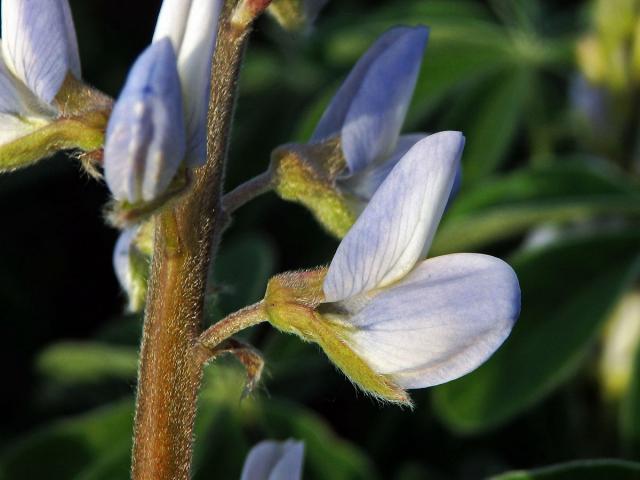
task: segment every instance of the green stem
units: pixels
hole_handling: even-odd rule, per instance
[[[212,252],[218,245],[222,223],[221,188],[236,95],[238,74],[249,29],[231,25],[228,20],[232,4],[228,2],[227,7],[221,16],[216,49],[212,67],[211,93],[208,116],[207,163],[195,171],[191,190],[176,201],[175,205],[160,214],[156,222],[154,249],[142,342],[135,421],[132,475],[133,480],[188,480],[190,476],[194,425],[198,392],[205,360],[196,342],[201,332],[207,276]]]
[[[228,193],[223,196],[223,208],[226,213],[230,214],[258,196],[272,190],[273,185],[272,172],[269,170],[240,185]]]
[[[211,350],[240,331],[268,320],[268,316],[262,301],[246,307],[229,315],[210,327],[199,336],[199,343]]]

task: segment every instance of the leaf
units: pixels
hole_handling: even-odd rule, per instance
[[[113,452],[130,449],[133,414],[133,403],[130,399],[118,403],[94,410],[88,413],[60,421],[37,431],[18,441],[0,454],[0,477],[10,479],[32,479],[65,480],[78,477],[88,466],[100,461]],[[128,470],[128,456],[126,462]]]
[[[461,192],[448,211],[438,231],[430,252],[434,256],[453,252],[477,250],[491,243],[520,235],[536,225],[554,222],[582,221],[601,215],[640,215],[640,189],[617,173],[613,172],[602,165],[576,161],[559,161],[551,166],[524,168],[509,175],[488,180]]]
[[[462,433],[477,433],[501,425],[541,400],[571,376],[578,369],[585,354],[598,332],[609,311],[638,274],[640,267],[637,257],[637,246],[640,241],[640,231],[632,230],[627,232],[577,238],[517,255],[511,262],[518,275],[522,291],[522,312],[513,332],[504,344],[489,361],[467,376],[433,390],[434,408],[439,418],[452,429]]]
[[[96,382],[106,378],[135,379],[138,365],[138,358],[137,351],[134,347],[114,346],[102,343],[80,342],[64,342],[53,345],[42,352],[36,361],[39,372],[50,379],[63,383],[77,383]]]
[[[515,471],[492,477],[491,480],[573,480],[577,479],[584,480],[637,480],[640,476],[640,463],[613,459],[599,459],[595,460],[580,460],[538,469],[527,471]]]
[[[463,131],[466,138],[466,144],[463,160],[464,182],[472,183],[494,171],[503,163],[506,154],[514,139],[519,127],[524,105],[532,85],[530,70],[523,67],[511,66],[485,80],[479,88],[472,92],[475,102],[468,98],[458,104],[464,109],[462,121],[448,122],[449,127]],[[473,114],[469,115],[470,110]]]

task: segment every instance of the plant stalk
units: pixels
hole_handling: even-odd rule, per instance
[[[273,189],[273,185],[272,172],[269,170],[260,174],[235,188],[235,189],[224,195],[223,200],[223,208],[227,214],[231,214],[244,205],[258,196],[263,194]]]
[[[220,345],[223,341],[228,339],[240,331],[268,320],[268,315],[264,307],[263,301],[262,301],[246,307],[233,313],[211,326],[200,335],[199,342],[204,346],[211,349]]]
[[[212,254],[218,244],[223,221],[221,208],[222,182],[237,89],[237,80],[249,27],[240,28],[229,23],[231,1],[227,5],[220,18],[216,49],[212,67],[211,93],[208,113],[207,160],[205,165],[195,170],[192,190],[156,218],[154,249],[142,340],[134,434],[132,476],[133,480],[188,480],[191,468],[194,424],[198,392],[205,360],[196,343],[202,327],[207,274]]]

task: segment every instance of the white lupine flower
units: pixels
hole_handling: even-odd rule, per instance
[[[186,164],[191,167],[203,165],[206,155],[206,133],[207,111],[210,96],[211,66],[217,35],[219,15],[223,4],[222,0],[165,0],[161,8],[154,34],[153,42],[167,36],[172,40],[177,57],[177,64],[183,92],[187,134],[187,149]]]
[[[304,443],[292,440],[288,440],[283,442],[269,441],[262,441],[252,448],[247,457],[241,475],[241,480],[300,480],[302,475],[302,471],[304,451]]]
[[[210,82],[210,69],[217,31],[218,18],[223,0],[165,0],[161,9],[152,45],[146,49],[134,65],[110,118],[105,145],[105,177],[116,200],[133,204],[153,201],[165,192],[181,166],[193,167],[203,164],[206,156],[206,120]]]
[[[77,41],[68,1],[64,0],[2,0],[2,49],[0,61],[0,144],[4,144],[31,133],[55,120],[61,114],[54,100],[68,74],[72,74],[76,79],[80,79],[81,73]]]
[[[182,112],[182,99],[174,52],[170,41],[166,38],[149,46],[136,61],[128,77],[124,88],[114,107],[108,125],[104,150],[104,165],[106,182],[117,200],[133,203],[153,200],[166,190],[182,162],[186,151],[185,127]]]
[[[361,201],[359,208],[363,207],[398,160],[418,141],[427,134],[399,135],[414,91],[428,37],[428,30],[425,26],[409,27],[402,26],[391,29],[380,37],[358,61],[323,114],[311,138],[312,144],[339,135],[347,169],[338,177],[337,185],[342,191]],[[426,157],[423,161],[432,161]]]
[[[464,253],[447,255],[424,260],[446,205],[455,178],[464,144],[464,138],[460,132],[441,132],[427,137],[414,145],[390,172],[352,228],[341,242],[328,270],[323,287],[326,303],[320,306],[324,319],[346,327],[343,341],[377,373],[385,376],[404,389],[428,387],[455,379],[477,368],[499,347],[509,334],[520,310],[520,291],[517,278],[511,267],[501,260],[485,255]]]

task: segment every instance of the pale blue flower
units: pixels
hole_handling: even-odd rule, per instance
[[[180,81],[176,67],[176,59],[171,42],[166,38],[150,45],[136,61],[128,77],[122,92],[115,105],[107,128],[104,155],[105,178],[116,200],[132,203],[153,200],[166,190],[182,162],[186,151],[186,141]]]
[[[302,475],[302,471],[304,452],[304,443],[299,441],[289,440],[283,442],[269,441],[262,441],[252,448],[247,457],[241,475],[241,480],[300,480]]]
[[[395,27],[382,35],[358,61],[322,116],[311,138],[311,142],[319,142],[339,135],[347,167],[337,180],[337,186],[352,197],[361,200],[359,208],[363,207],[399,159],[418,141],[427,134],[414,134],[399,136],[414,90],[428,37],[428,30],[425,26],[409,27]],[[424,158],[428,163],[432,159]]]
[[[517,278],[511,267],[501,260],[485,255],[461,253],[422,260],[428,251],[453,186],[465,139],[460,132],[440,132],[419,141],[400,159],[375,193],[361,215],[341,243],[332,261],[324,282],[325,304],[323,317],[347,326],[345,342],[377,373],[387,375],[401,388],[421,388],[453,380],[477,368],[499,347],[509,334],[520,311],[520,291]]]
[[[133,277],[131,269],[131,260],[130,256],[132,247],[136,236],[138,232],[138,226],[122,230],[117,240],[113,254],[112,262],[116,276],[120,285],[125,292],[131,292],[133,287]]]
[[[203,164],[206,157],[206,120],[209,95],[211,60],[215,46],[218,18],[223,0],[165,0],[160,11],[153,42],[134,64],[121,95],[116,103],[109,123],[105,145],[105,177],[115,199],[132,203],[153,201],[165,192],[181,166],[194,167]]]
[[[54,100],[69,73],[79,80],[81,75],[80,62],[75,31],[68,2],[67,0],[2,0],[2,49],[0,63],[0,144],[9,142],[47,125],[57,118],[60,113]]]
[[[186,164],[191,167],[202,165],[206,157],[206,134],[207,110],[209,102],[211,75],[211,63],[216,42],[219,16],[223,4],[222,0],[165,0],[161,8],[153,38],[154,42],[164,37],[170,38],[177,53],[177,64],[183,91],[187,133],[187,151]]]

